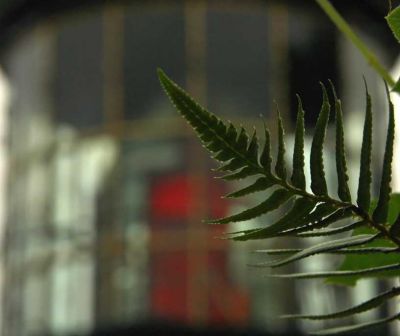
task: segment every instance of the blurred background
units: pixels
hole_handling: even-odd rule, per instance
[[[304,312],[325,313],[362,301],[385,287],[381,282],[361,281],[350,295],[346,288],[327,286],[321,282],[284,282],[263,277],[270,271],[249,268],[259,257],[251,253],[254,249],[287,246],[291,241],[236,243],[214,238],[225,232],[239,228],[264,225],[269,220],[265,218],[238,226],[206,226],[201,220],[227,215],[253,203],[264,195],[256,195],[240,202],[227,201],[220,197],[236,186],[214,179],[210,169],[216,167],[192,132],[166,99],[157,80],[156,68],[160,67],[211,111],[251,129],[252,125],[261,125],[263,116],[274,133],[275,99],[285,120],[288,148],[292,143],[292,132],[296,110],[296,92],[302,96],[308,127],[313,125],[320,107],[321,95],[319,81],[333,80],[343,101],[346,124],[350,175],[356,181],[364,112],[364,74],[375,102],[376,116],[376,148],[382,146],[386,129],[385,100],[382,82],[353,47],[340,35],[313,1],[229,0],[200,1],[13,0],[1,0],[0,5],[0,234],[1,246],[0,281],[0,319],[2,335],[146,335],[208,335],[293,335],[325,326],[320,323],[288,322],[277,317],[284,313]],[[386,0],[357,1],[332,1],[389,68],[397,58],[397,46],[383,19],[388,10]],[[341,260],[321,257],[307,260],[287,269],[299,271],[333,269]],[[346,322],[360,322],[386,314],[392,307],[384,307]],[[335,193],[334,165],[330,154],[325,159],[331,190]],[[333,142],[327,139],[327,153],[333,152]],[[382,152],[376,152],[374,162],[381,162]],[[382,335],[389,332],[385,326]]]

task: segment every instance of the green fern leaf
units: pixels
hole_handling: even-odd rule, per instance
[[[337,270],[345,271],[363,268],[368,268],[392,264],[399,261],[398,254],[394,253],[390,253],[386,254],[377,254],[372,258],[367,255],[347,255]],[[389,210],[388,223],[393,224],[400,208],[400,194],[392,194],[390,201]],[[362,276],[358,277],[351,276],[353,277],[345,278],[326,279],[328,283],[350,286],[355,286],[358,280],[362,279]],[[387,239],[378,239],[364,247],[373,248],[394,248],[399,246]],[[373,234],[376,230],[363,226],[365,227],[360,227],[354,230],[353,235],[364,234]],[[371,208],[376,208],[376,203],[374,200],[371,204]],[[398,271],[396,276],[400,276],[400,272]],[[388,275],[391,276],[392,272]],[[384,278],[384,275],[380,276]]]
[[[360,170],[358,188],[358,192],[357,203],[359,207],[368,213],[370,206],[371,197],[370,194],[370,188],[372,179],[371,166],[372,140],[372,110],[371,97],[368,91],[367,86],[365,82],[366,98],[366,108],[364,125],[363,132],[363,136],[361,152],[360,165]]]
[[[259,173],[260,172],[256,169],[252,167],[248,166],[244,167],[244,168],[233,173],[224,175],[219,177],[221,179],[223,179],[229,181],[238,180],[246,178],[254,175]]]
[[[243,231],[233,232],[230,234],[236,235],[243,234],[232,239],[239,240],[257,239],[283,236],[294,236],[298,231],[303,232],[302,230],[308,231],[310,227],[320,220],[324,217],[336,211],[337,209],[325,203],[319,204],[315,207],[315,203],[310,203],[305,207],[302,206],[302,202],[297,204],[299,205],[290,211],[296,214],[296,221],[292,221],[290,225],[293,229],[282,227],[280,220],[268,227],[252,229]],[[297,217],[297,213],[301,213],[302,217]],[[290,217],[285,216],[285,221]]]
[[[336,132],[336,163],[338,182],[338,195],[341,200],[345,202],[350,202],[351,198],[350,191],[348,185],[348,180],[346,160],[345,154],[344,143],[344,132],[342,112],[341,101],[337,97],[335,89],[331,81],[330,82],[331,88],[334,96],[335,106]]]
[[[255,129],[254,131],[248,147],[247,151],[254,161],[258,162],[258,149],[259,147],[257,135]]]
[[[263,239],[282,236],[299,236],[299,233],[311,231],[320,228],[325,227],[340,220],[352,215],[350,208],[337,209],[330,204],[322,203],[317,205],[313,211],[309,211],[313,206],[311,202],[307,206],[303,206],[300,203],[289,212],[291,212],[290,216],[286,215],[280,220],[268,227],[255,229],[245,230],[230,233],[230,235],[237,235],[230,239],[241,241],[253,239]]]
[[[323,159],[323,145],[325,137],[330,111],[330,106],[325,86],[321,83],[323,95],[323,100],[321,110],[317,121],[314,135],[311,148],[310,162],[311,180],[311,188],[313,192],[317,195],[321,195],[323,196],[327,195],[327,186],[325,178],[324,166]]]
[[[387,318],[381,319],[375,321],[358,324],[340,327],[328,329],[323,330],[309,333],[312,335],[330,335],[347,333],[359,331],[382,325],[398,320],[400,317],[400,313],[399,313]]]
[[[319,209],[318,206],[315,211],[308,216],[309,224],[302,226],[283,232],[276,236],[293,236],[302,237],[298,234],[306,232],[311,232],[318,229],[324,228],[338,221],[352,216],[352,212],[350,208],[343,208],[336,210],[331,207],[327,204],[321,204]],[[323,213],[325,214],[318,218],[318,214]]]
[[[287,179],[286,178],[285,156],[284,130],[283,123],[278,109],[277,108],[278,130],[278,151],[275,169],[276,175],[283,180]]]
[[[320,237],[324,236],[335,235],[340,233],[352,231],[356,228],[365,225],[365,221],[361,221],[357,222],[342,226],[330,229],[325,229],[317,230],[310,232],[306,232],[300,233],[299,232],[298,237]]]
[[[262,166],[264,169],[265,173],[269,175],[271,171],[272,161],[271,154],[270,135],[269,131],[266,126],[265,124],[264,126],[265,138],[265,142],[263,150],[260,157],[260,162]]]
[[[242,127],[241,127],[239,135],[237,141],[237,148],[241,151],[245,151],[247,148],[249,140],[248,136],[244,128]]]
[[[218,172],[223,172],[234,171],[244,167],[245,165],[242,160],[238,159],[239,158],[234,158],[234,159],[223,165],[222,165],[216,169],[213,169]]]
[[[379,197],[377,206],[373,213],[373,220],[377,223],[386,223],[388,214],[389,204],[391,189],[392,162],[393,154],[394,134],[395,128],[394,111],[394,107],[392,101],[391,103],[389,92],[386,85],[386,89],[389,106],[389,120],[387,134],[386,145],[382,170],[382,176],[381,180]]]
[[[292,197],[293,197],[293,193],[290,192],[284,189],[278,189],[265,201],[254,207],[246,210],[238,214],[223,218],[219,219],[213,220],[208,221],[208,223],[213,224],[225,224],[233,222],[237,222],[249,220],[260,216],[276,209],[287,201]]]
[[[291,255],[302,251],[302,249],[288,248],[290,249],[267,249],[257,250],[253,251],[254,253],[265,254],[273,256],[279,255],[277,256],[284,255]]]
[[[399,236],[400,232],[400,213],[399,213],[394,223],[393,224],[390,228],[390,233],[395,236]]]
[[[295,226],[300,224],[304,225],[303,217],[308,213],[315,207],[315,201],[310,200],[306,198],[298,198],[294,203],[293,207],[288,213],[275,223],[268,227],[259,229],[255,229],[240,236],[234,237],[231,239],[241,241],[256,239],[263,239],[275,236],[276,234]]]
[[[358,254],[382,254],[397,253],[399,252],[398,248],[378,247],[366,247],[362,248],[350,248],[328,251],[322,254],[337,254],[341,255]],[[257,250],[253,253],[259,253],[263,254],[264,253],[272,256],[275,255],[289,255],[303,251],[302,249],[266,249],[262,250]]]
[[[286,315],[282,316],[283,318],[296,319],[304,319],[317,320],[334,319],[341,318],[365,312],[372,309],[378,307],[390,299],[400,295],[400,287],[396,287],[392,289],[378,295],[373,298],[355,306],[347,309],[330,314],[318,315],[303,315],[299,314],[295,315]]]
[[[195,102],[187,93],[167,77],[165,73],[159,69],[158,73],[161,84],[172,102],[180,113],[189,123],[197,133],[204,146],[214,155],[214,158],[221,162],[230,164],[235,159],[240,159],[245,170],[223,177],[229,179],[237,179],[265,172],[258,162],[258,158],[255,154],[255,149],[257,141],[255,134],[250,142],[247,134],[242,127],[238,136],[236,128],[230,125],[227,128],[222,121]]]
[[[347,254],[345,255],[352,254],[387,254],[398,253],[399,249],[398,248],[384,247],[363,247],[365,248],[351,249],[344,249],[336,251],[339,254]]]
[[[376,238],[376,235],[358,235],[330,241],[324,242],[303,250],[289,257],[282,260],[275,261],[264,263],[256,264],[259,266],[277,267],[281,266],[309,257],[313,255],[350,247],[362,245],[370,242]]]
[[[395,271],[392,276],[394,277],[398,276],[398,270],[400,270],[400,264],[398,263],[382,266],[363,269],[348,271],[333,271],[309,273],[304,273],[282,274],[274,274],[268,275],[268,277],[279,278],[304,279],[312,279],[334,277],[344,277],[346,278],[352,276],[375,277],[379,277],[383,275],[387,277],[390,276],[386,273],[390,271]]]
[[[296,125],[295,136],[295,141],[293,155],[293,170],[291,179],[292,185],[300,189],[305,190],[306,186],[306,183],[304,171],[304,132],[305,134],[304,127],[304,112],[300,98],[297,94],[298,104],[298,108]]]
[[[274,182],[264,177],[260,177],[252,184],[251,185],[234,192],[231,193],[225,196],[227,198],[236,198],[241,197],[257,192],[266,190],[274,185]]]

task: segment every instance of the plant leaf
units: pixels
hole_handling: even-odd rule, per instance
[[[298,108],[296,125],[295,136],[295,140],[293,154],[293,168],[291,180],[292,184],[296,187],[305,191],[306,185],[304,170],[304,135],[305,131],[304,126],[304,112],[300,98],[297,94],[298,104]]]
[[[275,223],[268,227],[237,231],[228,233],[228,235],[236,235],[238,236],[231,238],[235,240],[248,240],[250,236],[253,239],[264,239],[273,237],[290,236],[294,236],[301,237],[300,233],[306,232],[325,227],[342,219],[344,219],[352,215],[350,208],[342,208],[338,210],[329,204],[322,203],[317,205],[311,213],[307,213],[309,208],[302,209],[301,206],[298,212],[302,212],[304,217],[292,220],[290,226],[294,228],[281,227],[280,223]]]
[[[399,214],[394,223],[391,227],[390,229],[390,233],[396,236],[399,236],[400,232],[400,214]]]
[[[253,229],[234,232],[230,233],[234,235],[236,234],[240,234],[257,233],[257,236],[262,234],[263,235],[268,234],[266,238],[282,236],[294,235],[298,232],[308,231],[313,229],[313,226],[329,218],[321,219],[335,211],[337,212],[335,207],[329,204],[325,203],[321,203],[316,206],[314,210],[307,214],[309,208],[305,209],[304,213],[305,213],[304,217],[300,218],[295,222],[290,225],[295,228],[289,229],[280,228],[280,225],[273,224],[268,227],[264,227]],[[236,240],[240,240],[242,236],[238,236]],[[326,226],[331,223],[330,221]]]
[[[372,255],[357,255],[359,256],[347,255],[338,270],[343,271],[349,271],[361,268],[368,268],[382,266],[392,264],[398,262],[399,258],[397,253],[378,254]],[[389,205],[389,211],[388,222],[393,223],[396,219],[396,217],[400,208],[400,194],[392,194]],[[327,279],[327,283],[350,286],[354,286],[358,280],[362,278],[361,276],[349,276],[351,277],[331,278]],[[389,248],[394,249],[398,247],[386,239],[378,239],[368,245],[364,248]],[[365,227],[358,227],[353,233],[353,235],[366,234],[372,234],[376,232],[373,229]],[[389,272],[386,276],[392,276],[395,272]],[[375,207],[376,202],[372,202],[371,208]],[[396,275],[400,275],[400,271],[397,271]],[[384,272],[380,277],[385,277]]]
[[[350,271],[336,271],[316,272],[284,274],[275,274],[267,275],[267,277],[280,278],[303,279],[312,279],[334,277],[344,277],[346,278],[352,276],[373,277],[387,276],[396,277],[400,268],[400,263],[391,264],[383,266],[368,268],[359,269]],[[389,275],[387,273],[392,271],[396,271]]]
[[[364,312],[375,308],[381,305],[390,299],[399,295],[400,295],[400,287],[395,287],[374,297],[374,298],[368,300],[362,303],[352,307],[348,309],[342,310],[334,313],[321,315],[308,315],[302,314],[290,315],[286,315],[282,316],[283,318],[298,319],[325,320],[323,319],[335,319],[350,316]]]
[[[285,157],[285,152],[284,133],[284,129],[283,124],[278,108],[277,108],[278,130],[278,151],[275,169],[276,175],[283,180],[286,180],[286,176]]]
[[[347,333],[352,332],[359,331],[373,327],[375,327],[386,324],[393,321],[398,320],[400,317],[400,313],[397,314],[389,317],[377,320],[371,322],[367,322],[359,324],[345,326],[327,329],[309,333],[312,335],[329,335]]]
[[[392,91],[399,93],[400,93],[400,79],[398,79],[393,87],[392,86]]]
[[[305,232],[311,232],[314,230],[323,228],[338,221],[346,218],[352,215],[350,208],[342,208],[337,210],[331,207],[327,204],[323,204],[319,205],[320,208],[317,207],[315,211],[308,216],[309,224],[292,229],[281,233],[280,236],[291,235],[295,235],[298,237],[302,237],[298,234]],[[321,213],[325,214],[321,215],[318,220],[318,214],[323,214]]]
[[[252,159],[257,162],[258,160],[258,149],[259,145],[258,144],[258,140],[256,132],[254,129],[253,134],[248,147],[247,150]]]
[[[208,221],[208,223],[213,224],[225,224],[233,222],[238,222],[247,220],[255,218],[267,213],[276,209],[284,203],[294,195],[290,192],[284,189],[279,189],[274,191],[272,195],[265,201],[254,207],[237,214],[223,218]]]
[[[366,212],[368,212],[370,205],[370,188],[372,179],[371,168],[372,139],[372,112],[371,97],[368,91],[367,86],[365,82],[366,98],[366,108],[364,125],[363,132],[363,136],[361,152],[360,163],[360,170],[358,188],[358,193],[357,202],[358,206]]]
[[[234,158],[227,163],[223,165],[216,169],[214,169],[214,171],[219,172],[225,172],[234,171],[244,167],[245,163],[244,165],[243,161],[237,158]]]
[[[400,6],[398,6],[388,14],[385,18],[386,19],[389,26],[399,43],[400,41]]]
[[[311,181],[311,190],[317,195],[327,195],[327,186],[325,178],[324,166],[323,159],[323,145],[325,137],[330,111],[330,106],[326,90],[323,84],[321,83],[323,95],[323,100],[321,110],[317,120],[314,135],[312,142],[310,159]]]
[[[221,179],[223,179],[229,181],[244,179],[244,178],[252,176],[258,173],[258,171],[252,167],[246,166],[240,170],[233,173],[224,175],[219,177]]]
[[[341,101],[337,98],[336,94],[335,89],[331,81],[330,82],[331,88],[334,96],[335,106],[336,132],[336,165],[338,181],[338,195],[341,200],[345,202],[350,202],[351,198],[350,191],[348,185],[348,179],[345,153],[344,144],[344,132],[342,112]]]
[[[266,190],[274,185],[274,182],[264,177],[260,177],[252,184],[237,191],[231,193],[225,196],[227,198],[236,198],[248,195],[249,194],[257,192]]]
[[[304,224],[303,217],[315,207],[316,202],[306,198],[299,198],[295,201],[291,210],[284,216],[279,220],[273,224],[267,227],[259,229],[255,229],[240,236],[232,237],[233,240],[241,241],[253,239],[263,239],[275,236],[278,233],[288,229],[294,226],[299,225],[299,223]]]
[[[316,230],[311,232],[307,232],[299,233],[298,236],[301,237],[319,237],[324,236],[333,235],[345,232],[351,231],[356,228],[365,225],[365,221],[361,221],[357,222],[330,229],[326,229]]]
[[[272,160],[271,155],[270,134],[265,124],[264,125],[265,143],[260,158],[260,162],[266,173],[269,175],[271,171]]]
[[[358,254],[377,254],[381,253],[385,254],[390,253],[399,253],[399,248],[377,247],[370,247],[368,248],[358,248],[342,249],[324,252],[326,254],[337,254],[341,255]],[[302,251],[302,249],[268,249],[264,250],[257,250],[253,252],[258,253],[264,253],[270,255],[285,255],[297,253]]]
[[[389,120],[387,134],[386,145],[382,170],[382,176],[381,180],[379,197],[377,206],[373,213],[373,220],[377,223],[386,223],[388,214],[389,204],[391,189],[392,161],[393,156],[394,134],[395,128],[394,111],[394,107],[392,101],[391,103],[389,92],[386,85],[386,89],[389,107]]]
[[[290,263],[313,255],[341,249],[365,244],[375,239],[378,235],[358,235],[324,242],[311,247],[305,249],[287,258],[281,260],[264,263],[256,264],[260,266],[279,267]]]
[[[162,70],[158,68],[158,75],[162,86],[172,102],[180,113],[189,123],[197,133],[204,146],[213,154],[215,159],[225,163],[224,170],[228,169],[226,163],[231,164],[233,159],[239,159],[242,163],[243,170],[234,174],[222,177],[228,179],[238,179],[264,172],[258,161],[258,157],[256,151],[258,145],[255,133],[250,142],[247,134],[243,128],[240,129],[240,134],[230,123],[227,127],[221,120],[198,104],[181,88],[177,84],[170,80]],[[235,165],[238,165],[238,161],[235,161]]]
[[[393,193],[391,196],[389,204],[389,209],[388,222],[391,224],[390,229],[390,234],[392,234],[396,236],[400,236],[400,193]]]

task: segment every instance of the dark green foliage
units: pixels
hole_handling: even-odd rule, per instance
[[[357,203],[360,208],[367,212],[370,207],[370,188],[372,179],[371,168],[372,139],[372,113],[371,98],[366,86],[366,107],[365,120],[364,124],[362,145],[360,163],[360,169],[358,189],[358,194]]]
[[[283,123],[278,109],[278,152],[275,169],[276,175],[283,180],[287,179],[286,178],[285,156],[284,130]]]
[[[332,90],[334,96],[335,106],[336,130],[336,163],[338,182],[338,195],[341,200],[347,202],[351,201],[351,197],[350,192],[348,185],[348,177],[347,172],[345,152],[344,143],[344,133],[342,115],[341,101],[337,98],[335,90],[332,82],[330,82]]]
[[[250,230],[243,234],[232,239],[238,240],[263,239],[272,237],[276,236],[285,231],[301,225],[299,224],[306,225],[310,222],[304,218],[308,215],[307,214],[315,207],[315,202],[306,198],[298,198],[294,203],[293,207],[288,213],[275,223],[267,227],[259,229]]]
[[[395,124],[394,115],[394,108],[392,103],[390,100],[388,88],[386,87],[387,94],[389,103],[389,123],[387,133],[386,145],[382,170],[382,175],[380,187],[380,190],[377,207],[375,209],[373,213],[373,220],[378,223],[386,223],[387,219],[389,206],[389,202],[391,190],[392,164],[393,153],[394,137]]]
[[[398,320],[400,317],[400,313],[394,315],[387,318],[359,324],[355,324],[347,326],[339,327],[337,328],[327,329],[320,331],[311,333],[311,335],[326,335],[339,334],[355,332],[361,331],[370,328],[375,327],[386,324],[390,322]]]
[[[319,254],[342,254],[346,256],[344,269],[325,272],[271,275],[275,277],[301,279],[324,278],[334,283],[338,279],[344,281],[355,281],[362,277],[388,277],[400,274],[400,265],[398,261],[400,224],[399,207],[390,209],[391,191],[391,165],[393,153],[394,125],[394,110],[388,94],[389,106],[389,122],[378,202],[371,217],[369,213],[371,200],[370,190],[371,182],[372,119],[371,97],[366,89],[366,114],[361,152],[359,185],[356,205],[351,202],[346,163],[342,106],[331,83],[331,90],[334,97],[336,133],[336,164],[338,187],[338,199],[329,196],[324,170],[323,153],[324,142],[330,113],[330,105],[327,91],[322,83],[322,105],[316,124],[312,141],[310,157],[311,187],[312,192],[307,191],[304,170],[304,111],[299,97],[293,156],[293,167],[290,182],[287,178],[283,122],[278,111],[277,124],[277,153],[274,172],[272,168],[270,133],[264,124],[264,145],[260,147],[258,137],[254,129],[251,138],[243,127],[238,128],[232,124],[223,121],[199,105],[182,89],[170,80],[160,69],[159,76],[162,85],[172,102],[197,133],[203,145],[221,165],[217,170],[225,180],[237,180],[256,176],[249,185],[226,196],[232,198],[242,197],[252,193],[268,191],[265,200],[253,207],[236,214],[224,218],[209,220],[210,224],[223,224],[250,220],[280,208],[287,203],[291,203],[291,208],[277,220],[262,227],[235,232],[227,234],[225,238],[240,241],[290,236],[299,238],[320,236],[333,237],[340,233],[353,232],[351,236],[331,239],[311,247],[300,249],[283,249],[257,251],[266,255],[282,256],[277,260],[268,261],[255,265],[259,267],[278,267]],[[357,314],[376,307],[387,300],[400,295],[400,288],[395,288],[354,307],[336,313],[325,315],[294,315],[289,318],[326,319],[338,318]],[[362,329],[391,321],[400,316],[396,315],[387,319],[354,326],[321,331],[321,335]],[[353,264],[353,260],[366,260],[364,264]],[[336,225],[344,219],[348,222]],[[377,260],[382,263],[373,263]]]
[[[238,222],[247,220],[252,219],[272,211],[276,209],[283,204],[293,196],[290,192],[284,189],[278,189],[266,200],[258,205],[252,208],[246,210],[238,214],[223,218],[214,220],[207,221],[211,224],[225,224],[233,222]]]
[[[294,150],[293,155],[293,170],[291,180],[292,184],[296,187],[303,190],[306,188],[306,183],[304,171],[304,132],[305,134],[304,125],[304,111],[302,107],[301,98],[297,95],[298,103],[298,108],[296,125],[295,138]]]
[[[330,111],[330,106],[325,86],[321,83],[323,94],[323,100],[321,109],[316,125],[313,139],[311,149],[310,160],[311,182],[311,188],[315,195],[327,195],[327,187],[325,179],[324,165],[323,160],[323,145],[325,138],[326,128],[328,123]]]
[[[305,273],[282,274],[278,274],[270,275],[270,277],[284,278],[301,279],[312,279],[334,277],[340,277],[340,278],[352,276],[375,277],[380,277],[385,273],[389,271],[396,271],[400,270],[400,263],[396,263],[388,265],[368,268],[361,268],[354,271],[329,271],[325,272]],[[370,238],[371,240],[377,238],[372,235],[368,237],[362,237],[368,242]]]
[[[392,288],[392,289],[380,294],[373,298],[360,304],[350,308],[330,314],[322,315],[288,315],[282,316],[286,318],[297,319],[306,319],[317,320],[330,319],[341,318],[354,315],[373,309],[381,305],[390,299],[399,295],[400,295],[400,287]]]

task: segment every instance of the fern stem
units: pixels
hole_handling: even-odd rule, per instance
[[[325,195],[317,195],[311,194],[304,190],[299,189],[291,185],[285,181],[273,175],[268,178],[273,178],[276,183],[289,190],[296,194],[312,199],[318,202],[324,202],[329,203],[339,208],[350,208],[353,213],[369,225],[391,241],[400,248],[400,239],[391,233],[384,224],[376,223],[364,210],[353,204],[349,202],[345,202],[337,200]]]
[[[383,235],[390,240],[396,245],[400,248],[400,239],[390,232],[387,227],[383,224],[377,223],[362,209],[354,205],[353,204],[352,209],[352,210],[355,214],[361,218],[371,227],[378,231]]]
[[[315,0],[317,3],[340,31],[355,45],[374,70],[387,82],[390,87],[395,87],[395,82],[385,67],[380,63],[378,59],[375,55],[367,46],[357,35],[345,20],[330,3],[329,0]]]
[[[387,238],[400,248],[400,239],[398,238],[389,231],[384,224],[376,223],[364,210],[350,202],[346,202],[334,199],[327,195],[317,195],[309,193],[305,190],[299,189],[290,184],[286,181],[270,173],[266,173],[266,171],[261,167],[253,162],[242,156],[242,159],[246,161],[248,165],[254,167],[259,174],[266,176],[269,179],[274,181],[278,185],[296,194],[313,200],[317,202],[322,202],[329,203],[339,208],[350,208],[353,212],[353,213]]]

